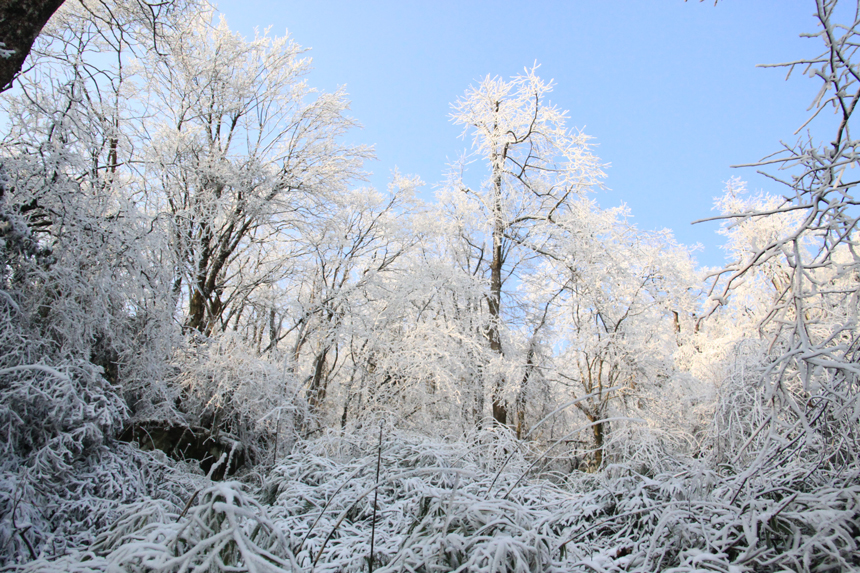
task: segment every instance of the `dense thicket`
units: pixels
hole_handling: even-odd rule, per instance
[[[733,264],[704,278],[671,233],[637,230],[623,209],[601,209],[589,196],[604,176],[588,141],[548,99],[552,87],[532,68],[510,79],[486,77],[454,103],[452,118],[472,144],[431,205],[416,199],[421,179],[396,173],[385,191],[358,186],[369,148],[347,145],[342,137],[353,125],[343,93],[318,93],[304,81],[310,62],[289,38],[241,38],[204,6],[183,2],[147,21],[136,6],[85,1],[64,6],[42,33],[18,87],[3,95],[0,190],[0,566],[19,571],[656,571],[845,570],[859,566],[860,515],[858,317],[860,282],[851,116],[860,92],[854,54],[858,21],[838,25],[835,0],[817,0],[818,32],[826,49],[820,57],[793,63],[824,82],[813,111],[837,110],[836,135],[804,140],[759,165],[781,167],[784,196],[752,196],[734,179],[717,203]]]

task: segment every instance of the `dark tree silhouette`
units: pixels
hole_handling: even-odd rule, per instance
[[[4,91],[10,88],[15,77],[21,70],[24,62],[30,51],[35,40],[49,19],[63,3],[64,0],[0,0],[0,40],[2,52],[0,56],[0,91]]]

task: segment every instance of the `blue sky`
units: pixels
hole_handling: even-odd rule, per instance
[[[428,199],[442,179],[446,164],[462,152],[466,144],[449,120],[450,104],[480,78],[489,74],[510,77],[536,62],[541,65],[539,76],[557,82],[550,101],[569,112],[569,124],[592,136],[596,153],[607,165],[606,189],[596,197],[604,207],[627,203],[640,229],[671,228],[680,242],[704,246],[696,255],[700,265],[717,266],[725,260],[715,222],[691,226],[691,221],[712,216],[711,205],[730,177],[738,175],[747,180],[751,189],[780,193],[780,188],[750,169],[731,169],[729,165],[753,162],[779,149],[780,139],[791,143],[820,84],[796,72],[785,82],[785,70],[755,68],[756,64],[775,63],[819,54],[820,40],[799,38],[800,33],[815,31],[812,0],[721,0],[719,4],[662,0],[541,1],[427,0],[221,0],[218,5],[231,27],[248,36],[271,25],[271,35],[289,34],[310,52],[314,68],[309,83],[328,92],[343,84],[352,102],[351,113],[364,127],[350,136],[355,142],[375,144],[378,160],[366,166],[373,174],[369,183],[384,189],[394,167],[425,180]]]

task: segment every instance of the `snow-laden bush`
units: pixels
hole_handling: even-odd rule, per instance
[[[444,442],[382,427],[355,434],[330,433],[312,441],[299,442],[273,469],[255,474],[247,484],[182,481],[184,494],[161,501],[148,494],[115,506],[110,523],[88,542],[71,536],[66,555],[46,554],[17,571],[205,571],[209,573],[235,571],[367,571],[371,564],[374,571],[583,572],[730,572],[845,571],[860,568],[860,470],[824,471],[800,462],[753,473],[716,471],[702,463],[676,461],[675,471],[645,476],[626,472],[572,473],[564,480],[547,481],[529,469],[539,452],[525,451],[505,432],[485,430],[462,440]]]
[[[214,437],[221,434],[240,443],[250,461],[258,463],[280,448],[289,449],[296,439],[298,429],[307,415],[306,403],[294,375],[287,365],[273,362],[270,355],[262,357],[233,332],[227,332],[209,338],[190,341],[176,351],[172,362],[178,374],[172,381],[181,400],[182,415],[188,424],[207,428]]]
[[[41,362],[11,366],[0,368],[0,425],[3,429],[5,441],[3,448],[6,454],[33,455],[46,469],[57,470],[66,463],[66,452],[78,454],[93,446],[99,445],[120,428],[126,413],[125,404],[92,364],[78,360],[68,359],[52,365]]]
[[[506,432],[483,430],[464,440],[443,441],[383,428],[381,440],[378,426],[356,434],[331,433],[299,444],[271,470],[259,473],[247,484],[197,481],[198,492],[182,503],[148,499],[124,504],[95,541],[64,557],[35,561],[25,571],[273,571],[367,571],[372,562],[373,571],[582,572],[730,572],[845,571],[860,567],[860,471],[816,471],[803,463],[785,464],[757,474],[716,472],[703,463],[675,461],[675,471],[645,476],[627,472],[571,473],[564,481],[548,481],[528,470],[539,452],[525,451]]]
[[[708,455],[710,446],[708,439],[716,401],[712,391],[702,382],[685,373],[676,373],[625,398],[625,409],[619,409],[617,419],[612,422],[612,431],[605,447],[605,458],[609,472],[622,473],[629,471],[652,476],[661,473],[674,472],[690,463],[691,458],[698,459]]]
[[[284,534],[266,515],[266,510],[255,500],[242,492],[241,486],[234,482],[225,482],[210,487],[194,496],[199,498],[198,504],[190,509],[186,508],[179,516],[167,514],[159,517],[171,517],[171,523],[158,522],[146,523],[111,553],[107,560],[107,571],[128,572],[179,571],[222,571],[279,572],[295,570]],[[132,507],[122,520],[141,521],[141,508]]]
[[[535,515],[548,516],[548,510],[538,508],[547,495],[558,497],[560,490],[545,482],[540,489],[517,491],[507,499],[499,499],[499,493],[514,487],[519,476],[503,469],[497,475],[487,470],[499,464],[498,448],[509,452],[508,467],[521,471],[527,466],[514,441],[506,433],[484,432],[472,442],[445,443],[385,430],[381,444],[374,432],[351,436],[327,435],[315,441],[301,443],[267,475],[262,476],[261,503],[237,483],[221,483],[198,493],[180,514],[149,503],[130,505],[113,528],[122,532],[106,531],[95,546],[98,553],[87,562],[108,571],[227,571],[365,570],[368,564],[370,538],[375,536],[374,559],[376,566],[398,571],[428,560],[428,566],[449,568],[459,561],[477,570],[512,566],[521,571],[541,570],[550,562],[549,547],[534,530]],[[448,547],[455,537],[462,541],[437,555],[436,545]],[[502,516],[509,511],[513,520]]]
[[[768,440],[768,432],[763,432],[771,410],[767,401],[767,388],[761,364],[767,360],[763,342],[754,340],[743,340],[735,344],[730,358],[723,360],[725,373],[718,391],[718,398],[710,431],[711,435],[709,440],[716,464],[742,462],[747,463],[755,458],[755,453],[765,447]]]
[[[10,290],[0,290],[0,476],[0,566],[20,564],[39,558],[48,559],[89,546],[100,532],[113,524],[114,512],[122,505],[151,495],[175,501],[185,497],[184,475],[175,473],[165,461],[114,441],[129,413],[119,385],[106,379],[104,368],[92,362],[89,348],[77,344],[88,338],[68,323],[65,334],[51,328],[46,336],[45,323],[58,308],[40,308],[39,300],[27,292],[46,273],[30,260],[16,261],[13,273],[19,280],[4,283]],[[88,324],[79,324],[85,332]]]
[[[62,551],[64,547],[77,545],[91,529],[103,524],[108,507],[98,502],[89,505],[88,499],[119,498],[127,492],[117,491],[135,487],[134,482],[123,483],[127,473],[116,461],[116,454],[104,446],[124,421],[127,409],[113,387],[103,378],[101,368],[73,355],[58,353],[30,327],[28,317],[13,295],[1,290],[0,309],[5,318],[0,325],[0,500],[0,565],[33,558],[42,551]]]

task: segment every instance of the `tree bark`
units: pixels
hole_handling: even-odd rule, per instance
[[[0,41],[6,57],[0,56],[0,93],[10,88],[14,79],[21,70],[24,62],[32,49],[32,45],[46,23],[62,4],[64,0],[0,0]]]
[[[503,216],[502,191],[502,167],[505,160],[507,145],[498,155],[494,154],[491,159],[493,171],[493,210],[494,222],[492,238],[493,242],[492,257],[490,268],[491,273],[490,282],[490,293],[488,301],[488,309],[491,321],[488,331],[488,336],[491,350],[503,357],[500,333],[501,313],[502,267],[504,263],[502,244],[505,227]],[[507,425],[507,404],[503,397],[505,381],[500,374],[493,389],[492,404],[492,411],[494,420],[501,425]],[[495,108],[498,113],[501,102],[496,102]],[[498,122],[494,126],[494,131],[498,133]]]
[[[314,372],[308,388],[307,395],[308,404],[311,411],[315,415],[321,413],[322,407],[326,397],[327,387],[327,374],[326,374],[328,347],[324,347],[320,353],[314,360]]]
[[[593,424],[592,428],[595,441],[594,462],[594,471],[600,470],[603,460],[603,451],[605,439],[606,423],[605,421],[596,421],[596,418],[589,416],[589,419]]]
[[[516,433],[517,439],[521,439],[526,433],[525,413],[529,380],[534,369],[534,346],[530,346],[527,355],[525,370],[516,401]]]

